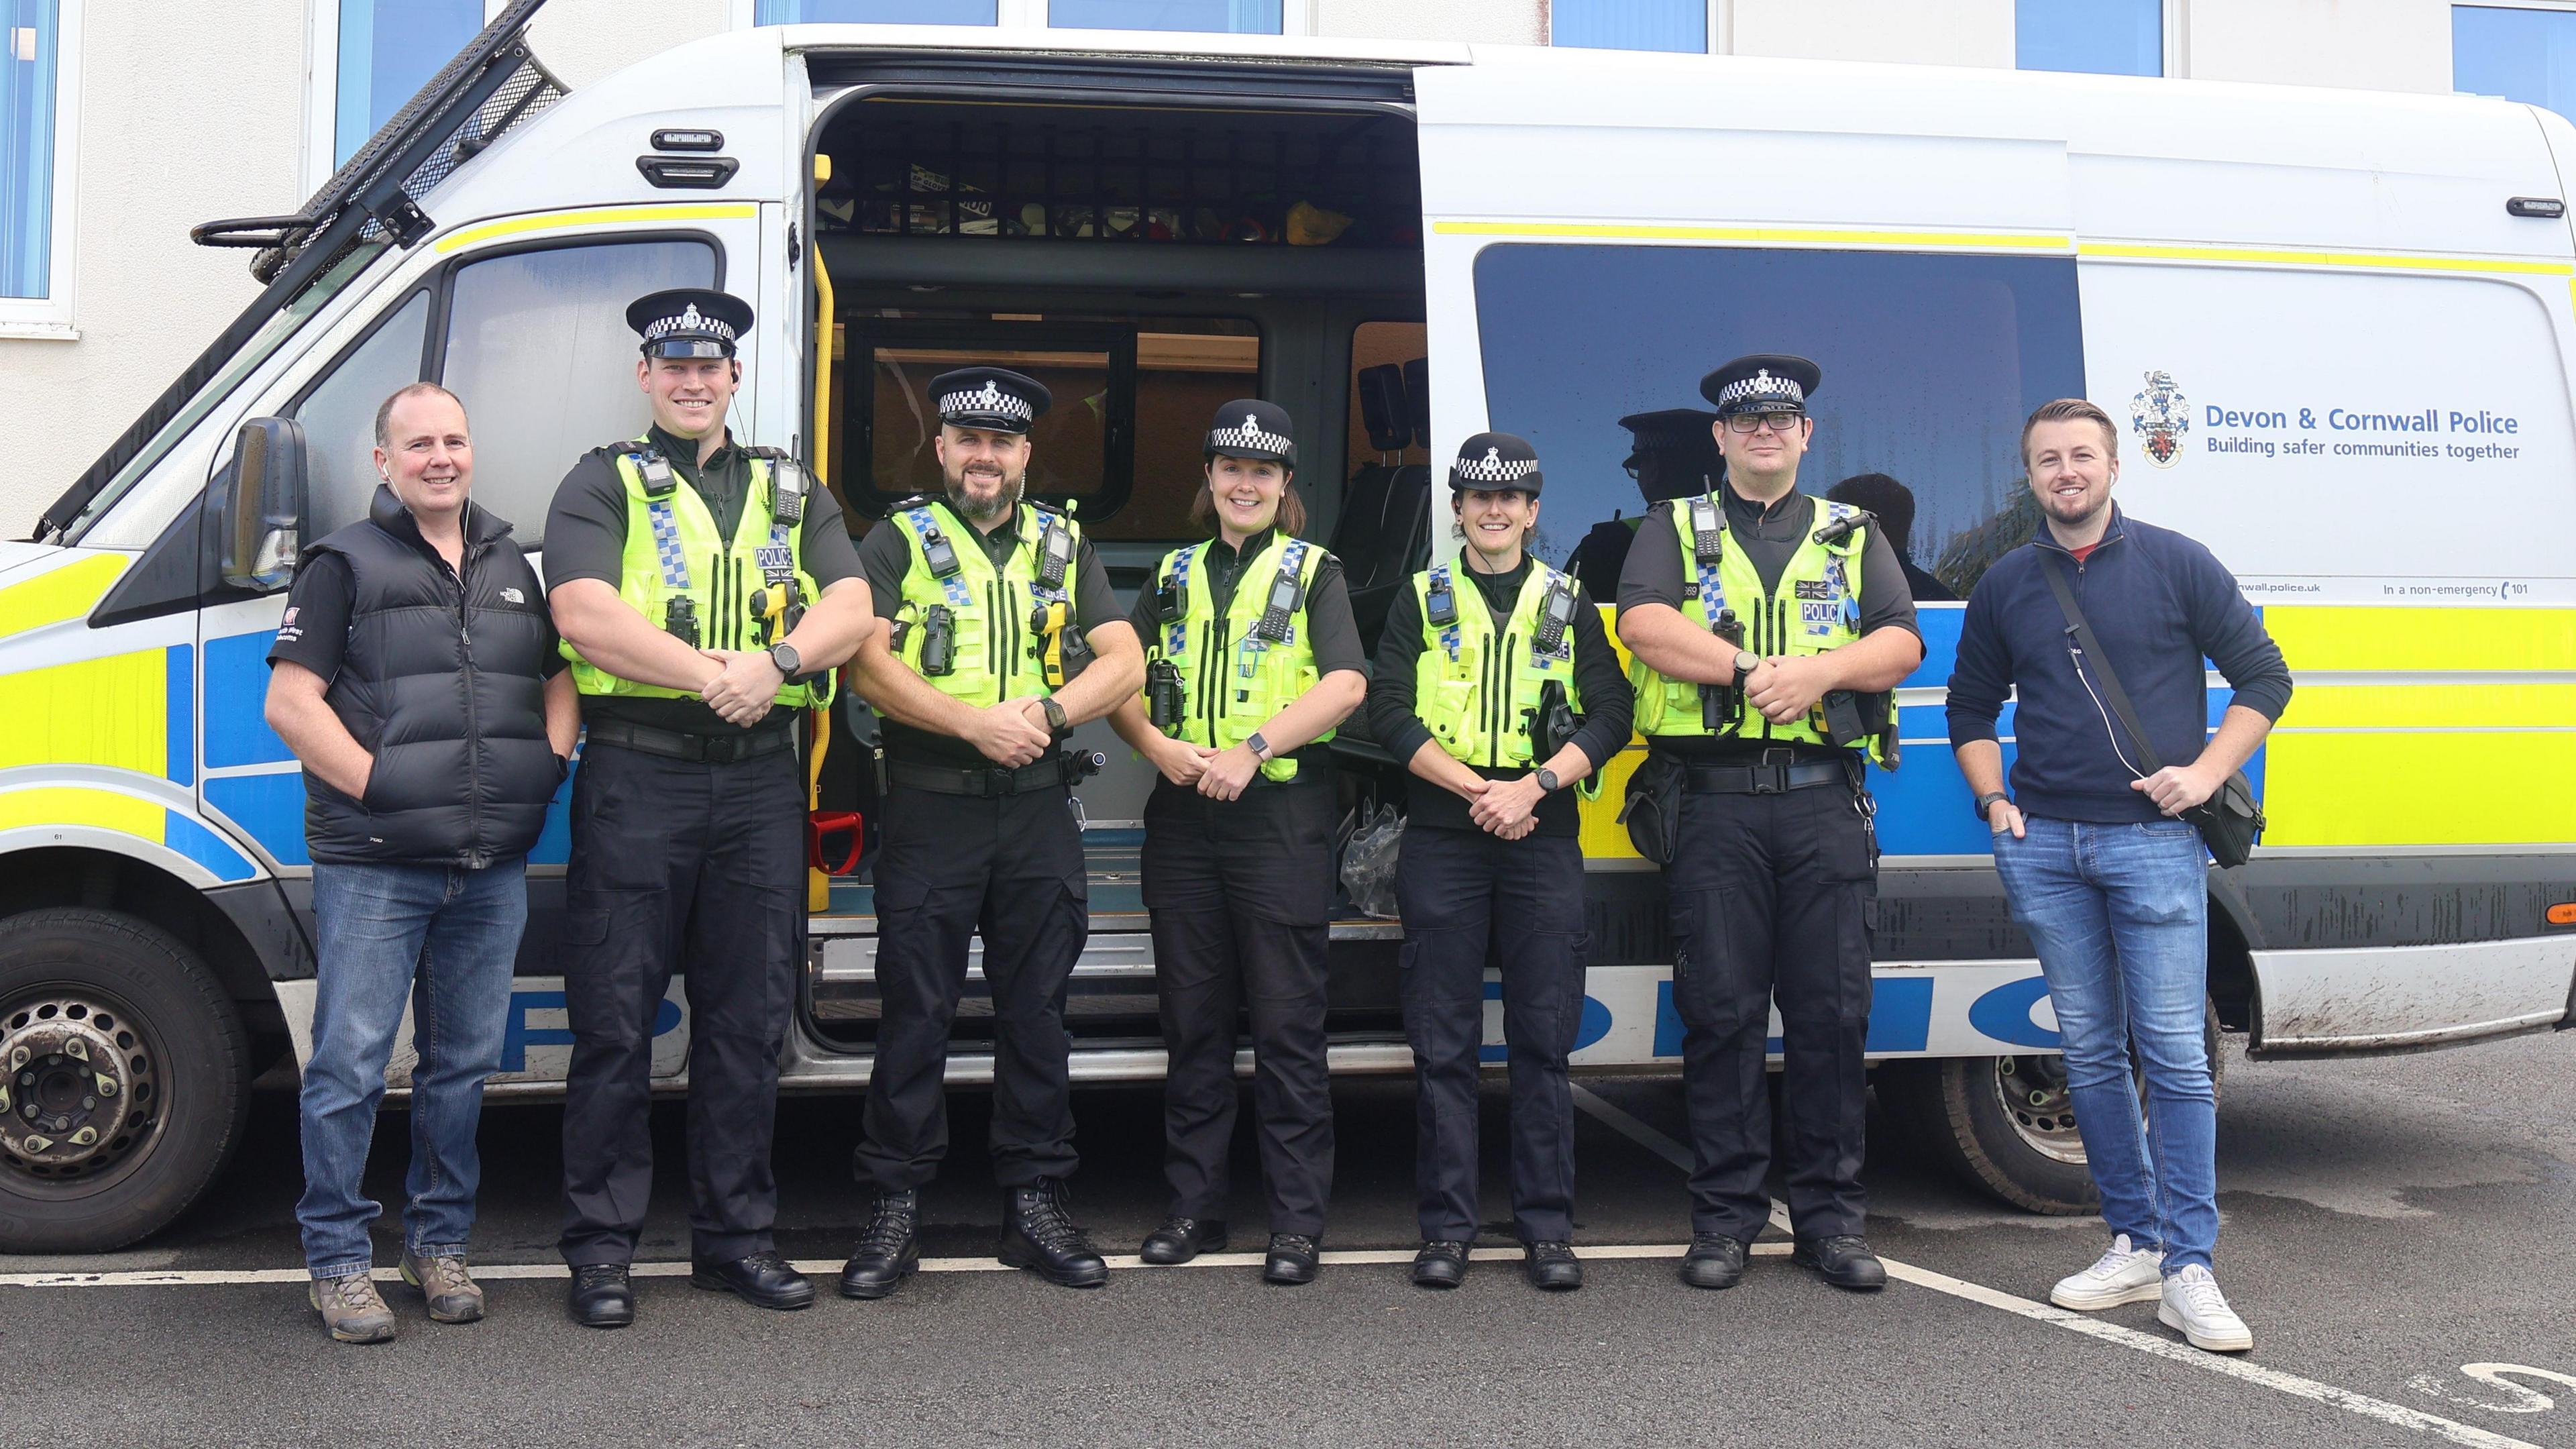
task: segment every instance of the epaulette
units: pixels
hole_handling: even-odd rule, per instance
[[[891,503],[888,508],[888,514],[904,512],[914,508],[926,506],[933,501],[928,495],[916,494]]]

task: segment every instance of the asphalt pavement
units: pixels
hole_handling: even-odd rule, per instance
[[[2221,1279],[2258,1338],[2255,1354],[2220,1360],[2186,1348],[2141,1304],[2081,1319],[2043,1307],[2048,1286],[2103,1246],[2098,1220],[2031,1218],[1957,1184],[1873,1116],[1871,1237],[1900,1279],[1873,1297],[1824,1287],[1768,1244],[1740,1289],[1693,1292],[1671,1274],[1688,1222],[1675,1151],[1682,1103],[1671,1080],[1589,1079],[1579,1127],[1578,1247],[1592,1252],[1583,1292],[1542,1296],[1522,1281],[1509,1247],[1500,1090],[1486,1092],[1486,1248],[1464,1289],[1442,1295],[1410,1287],[1412,1091],[1403,1080],[1338,1084],[1339,1174],[1327,1250],[1351,1254],[1307,1288],[1269,1288],[1243,1260],[1179,1269],[1122,1268],[1102,1290],[1069,1291],[989,1266],[1000,1202],[982,1163],[983,1099],[953,1096],[951,1167],[925,1198],[931,1270],[888,1300],[768,1314],[668,1275],[641,1278],[638,1325],[609,1334],[570,1325],[553,1263],[560,1112],[495,1104],[485,1116],[483,1216],[475,1240],[493,1315],[479,1326],[435,1326],[396,1288],[401,1338],[381,1348],[330,1344],[304,1304],[291,1206],[299,1186],[291,1098],[263,1099],[242,1155],[209,1200],[161,1237],[112,1255],[0,1259],[0,1444],[665,1445],[1624,1443],[1954,1444],[2005,1439],[2068,1445],[2576,1443],[2576,1033],[2373,1061],[2228,1064],[2220,1121]],[[1159,1100],[1152,1088],[1079,1092],[1078,1213],[1111,1254],[1128,1254],[1161,1216]],[[866,1214],[847,1172],[856,1101],[790,1099],[780,1119],[781,1248],[794,1258],[836,1265]],[[687,1240],[681,1109],[657,1108],[658,1192],[641,1262],[684,1265]],[[1262,1230],[1249,1136],[1238,1134],[1235,1248],[1257,1249]],[[384,1118],[368,1184],[381,1197],[399,1193],[406,1118]],[[379,1223],[379,1262],[391,1264],[399,1239]]]

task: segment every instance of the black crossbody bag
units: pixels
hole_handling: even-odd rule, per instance
[[[2135,713],[2113,667],[2089,625],[2057,560],[2043,558],[2043,571],[2063,615],[2077,655],[2076,662],[2080,679],[2089,661],[2093,676],[2099,680],[2110,709],[2136,746],[2147,774],[2151,775],[2163,767]],[[2233,773],[2203,805],[2184,812],[2182,817],[2194,825],[2218,866],[2232,867],[2244,864],[2267,823],[2248,777],[2241,770]]]

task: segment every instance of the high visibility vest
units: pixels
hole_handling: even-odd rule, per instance
[[[1413,577],[1414,598],[1423,621],[1424,647],[1416,662],[1416,712],[1444,751],[1467,765],[1489,768],[1538,765],[1532,729],[1547,684],[1562,683],[1570,706],[1578,715],[1583,707],[1574,669],[1574,632],[1570,619],[1577,597],[1573,579],[1533,558],[1511,613],[1499,628],[1474,582],[1456,578],[1450,565],[1438,565]]]
[[[698,647],[725,650],[765,650],[793,628],[792,615],[812,606],[820,593],[802,558],[801,522],[805,488],[812,486],[792,460],[785,460],[798,482],[782,511],[772,456],[755,454],[750,463],[749,489],[732,539],[725,539],[701,494],[643,440],[617,454],[615,464],[626,493],[627,517],[619,585],[619,596],[654,625],[679,632],[678,619],[690,620]],[[582,695],[695,699],[695,693],[627,680],[587,662],[568,639],[561,645]],[[808,683],[783,684],[774,697],[776,706],[803,709],[829,702],[833,678],[828,672]],[[685,601],[685,609],[675,614],[673,601]]]
[[[1768,593],[1744,549],[1725,546],[1728,531],[1723,500],[1715,492],[1675,502],[1673,512],[1686,582],[1683,612],[1702,631],[1730,609],[1743,632],[1743,648],[1764,657],[1817,655],[1860,639],[1861,566],[1870,525],[1866,520],[1832,542],[1817,543],[1815,534],[1862,511],[1841,503],[1817,499],[1812,526]],[[1638,732],[1652,737],[1709,737],[1831,745],[1815,715],[1777,726],[1746,704],[1732,728],[1708,729],[1703,719],[1699,683],[1670,678],[1633,659],[1630,671]],[[1884,694],[1865,697],[1863,715],[1883,719],[1893,700]],[[1893,730],[1871,734],[1867,749],[1884,764],[1884,743]]]
[[[1021,546],[997,569],[976,530],[956,515],[945,501],[914,499],[898,505],[886,520],[905,537],[910,554],[894,626],[896,656],[940,691],[978,708],[1009,698],[1052,695],[1079,666],[1084,646],[1072,617],[1080,536],[1079,526],[1068,516],[1035,504],[1021,505],[1014,523]]]
[[[1220,615],[1206,561],[1214,541],[1173,551],[1163,559],[1155,574],[1158,626],[1148,644],[1148,661],[1169,661],[1179,676],[1181,713],[1162,730],[1169,737],[1221,750],[1238,745],[1319,680],[1306,607],[1325,550],[1302,540],[1276,534],[1260,553],[1242,562],[1228,607]],[[1282,782],[1297,775],[1298,760],[1277,757],[1262,764],[1263,775]],[[1335,732],[1327,729],[1313,743],[1329,742]]]

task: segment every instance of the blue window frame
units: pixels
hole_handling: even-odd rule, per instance
[[[2164,75],[2164,0],[2015,0],[2016,62],[2019,69],[2144,76]]]
[[[2576,11],[2461,5],[2453,7],[2454,89],[2536,104],[2576,119]]]
[[[59,0],[0,0],[0,15],[6,16],[6,50],[0,53],[0,297],[32,299],[49,298],[55,176],[55,132],[59,37]]]
[[[484,0],[337,0],[337,74],[333,137],[333,166],[343,163],[485,25]]]
[[[1283,27],[1283,0],[1048,0],[1048,23],[1053,27],[1213,32],[1243,34],[1281,34]]]
[[[863,23],[993,25],[998,21],[998,0],[756,0],[755,24],[778,24],[852,22]]]
[[[1555,0],[1550,11],[1550,43],[1557,46],[1706,53],[1709,48],[1708,7],[1704,0]]]

